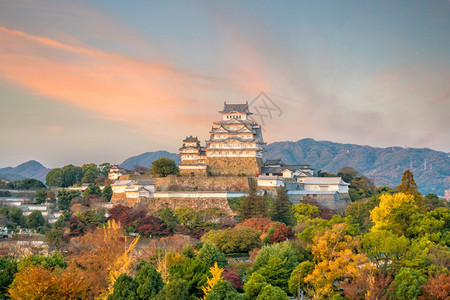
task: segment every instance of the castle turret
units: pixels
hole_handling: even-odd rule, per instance
[[[205,148],[201,146],[199,141],[197,137],[188,136],[185,140],[184,138],[182,147],[179,150],[181,160],[181,164],[179,165],[180,173],[185,175],[189,175],[193,173],[198,174],[206,175],[206,168],[207,170],[206,161],[206,157]]]

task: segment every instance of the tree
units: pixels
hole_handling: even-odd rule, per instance
[[[254,218],[247,219],[239,225],[249,227],[257,230],[261,233],[259,234],[264,234],[276,223],[271,220],[267,218],[258,218],[254,217]]]
[[[178,278],[182,278],[188,282],[188,291],[189,295],[199,298],[204,296],[204,292],[200,288],[205,285],[207,280],[207,275],[210,266],[207,265],[206,262],[199,259],[187,258],[183,263],[179,263],[175,264],[170,267],[170,271],[171,277],[169,281]]]
[[[248,252],[256,247],[260,246],[261,242],[260,238],[260,234],[257,230],[244,226],[237,226],[232,228],[228,228],[224,230],[211,230],[204,236],[202,238],[203,241],[208,241],[214,243],[219,249],[225,253],[239,253]]]
[[[396,191],[397,189],[397,192],[403,193],[411,195],[421,195],[417,188],[417,185],[414,180],[413,173],[409,170],[405,170],[402,177],[401,184],[397,186]]]
[[[240,216],[243,221],[247,219],[256,217],[257,218],[263,218],[267,217],[267,205],[266,201],[263,196],[257,195],[257,183],[254,179],[249,179],[249,191],[247,196],[243,198],[240,207]]]
[[[86,189],[85,190],[83,194],[85,197],[89,195],[96,195],[100,197],[102,196],[102,192],[98,186],[94,183],[90,183]]]
[[[257,273],[253,273],[250,277],[248,281],[244,284],[244,289],[246,297],[251,300],[255,300],[262,290],[268,284],[266,280],[261,274]]]
[[[310,286],[305,284],[304,280],[307,275],[311,274],[314,269],[314,263],[310,261],[305,261],[301,263],[292,271],[288,282],[289,292],[295,296],[298,296],[298,292],[299,284],[300,282],[300,291],[304,291],[310,288]],[[300,275],[300,279],[299,281],[299,277]]]
[[[34,199],[37,204],[40,204],[45,202],[47,194],[47,191],[44,189],[36,191],[35,196],[34,194]]]
[[[81,168],[83,172],[83,177],[81,178],[81,182],[84,183],[94,183],[97,177],[100,173],[100,171],[95,163],[90,163],[88,164],[83,164]]]
[[[81,167],[75,166],[71,164],[64,166],[61,171],[62,173],[62,182],[61,186],[64,187],[68,187],[80,182],[83,176],[83,171]]]
[[[125,273],[129,271],[125,267],[129,267],[131,258],[130,247],[136,244],[136,240],[128,242],[123,238],[124,234],[123,230],[113,221],[109,221],[105,227],[101,228],[96,228],[93,232],[89,232],[82,236],[78,237],[72,238],[68,249],[70,263],[67,269],[75,274],[79,277],[89,286],[89,290],[85,298],[93,299],[101,295],[106,295],[115,282],[112,282],[114,278],[110,278],[111,275]]]
[[[277,221],[283,223],[287,225],[295,225],[295,219],[293,214],[291,210],[291,204],[288,198],[285,188],[281,186],[281,187],[277,188],[277,196],[273,204],[270,213],[272,221]]]
[[[197,211],[190,207],[181,207],[177,209],[176,209],[174,213],[179,223],[188,229],[191,230],[197,229],[202,226],[204,222],[203,221],[202,215]]]
[[[170,229],[166,227],[166,226],[162,220],[157,217],[153,216],[149,215],[151,216],[146,216],[138,220],[138,224],[137,228],[136,228],[139,233],[144,236],[164,236],[169,234],[170,233]]]
[[[109,202],[111,199],[113,195],[113,191],[110,185],[106,185],[103,190],[102,193],[102,197]]]
[[[179,223],[177,218],[173,210],[168,207],[166,207],[164,208],[159,210],[158,213],[159,218],[163,221],[170,230],[174,230],[175,228]]]
[[[312,273],[305,278],[305,282],[312,284],[315,288],[315,294],[323,298],[332,297],[338,293],[339,282],[352,279],[358,277],[363,270],[370,268],[370,264],[366,255],[360,253],[360,243],[358,239],[347,234],[346,231],[348,225],[344,223],[334,225],[331,229],[327,229],[318,233],[314,238],[311,248],[315,263],[315,267]]]
[[[99,170],[102,175],[106,177],[108,177],[109,171],[112,166],[110,163],[103,163],[99,165]]]
[[[300,203],[297,204],[292,206],[291,209],[298,223],[302,223],[308,219],[312,219],[320,216],[321,212],[319,207],[312,205]]]
[[[421,275],[418,271],[408,268],[401,268],[398,274],[395,276],[394,283],[395,288],[393,294],[393,299],[417,299],[422,289],[422,286],[426,281],[425,277]]]
[[[152,162],[152,164],[151,173],[157,175],[164,177],[168,175],[174,174],[178,174],[179,171],[177,166],[174,160],[164,157],[161,158],[156,160]]]
[[[135,280],[138,285],[137,294],[140,299],[151,299],[155,297],[164,286],[163,280],[161,276],[154,267],[150,263],[146,263],[138,272],[136,275]]]
[[[186,280],[182,279],[175,279],[169,281],[158,294],[156,297],[156,300],[170,300],[174,299],[181,300],[189,300],[188,286],[188,282]]]
[[[62,186],[63,182],[62,171],[60,168],[56,168],[49,171],[46,176],[46,184],[49,186],[58,187]]]
[[[28,217],[26,222],[28,227],[31,228],[36,229],[41,226],[44,226],[45,224],[45,220],[40,211],[33,211]]]
[[[424,205],[427,211],[429,211],[442,207],[446,207],[446,205],[444,201],[434,194],[430,193],[423,197],[423,199]]]
[[[197,258],[201,261],[206,263],[206,265],[210,267],[214,265],[217,261],[219,267],[221,268],[227,265],[229,263],[226,259],[224,254],[220,252],[220,251],[214,244],[206,242],[199,251]]]
[[[12,259],[8,259],[0,258],[0,299],[5,299],[7,290],[11,283],[13,282],[15,274],[17,273],[17,263],[16,261]]]
[[[70,207],[71,201],[75,198],[80,196],[81,195],[79,191],[63,189],[59,191],[57,195],[58,202],[58,206],[59,210],[68,210]]]
[[[393,265],[397,265],[404,255],[405,255],[410,243],[406,237],[402,236],[398,236],[390,231],[386,230],[376,230],[368,233],[363,236],[363,248],[365,252],[378,269],[386,273],[389,268]]]
[[[132,277],[127,275],[128,274],[121,274],[117,279],[114,285],[113,291],[115,291],[110,295],[108,296],[108,300],[132,300],[137,299],[137,284]]]
[[[450,299],[450,275],[448,274],[442,273],[437,275],[429,277],[427,283],[423,287],[423,296],[418,299],[430,299],[443,300]]]
[[[279,287],[268,284],[263,288],[261,292],[256,299],[257,300],[289,300],[289,298],[286,293],[285,291],[284,291]]]
[[[401,182],[401,184],[397,186],[396,190],[398,191],[396,192],[402,193],[413,196],[415,200],[415,204],[421,209],[425,209],[423,202],[423,200],[421,194],[417,189],[417,185],[414,180],[413,174],[410,170],[406,170],[403,174]]]
[[[282,242],[295,237],[294,233],[291,227],[286,225],[283,223],[275,223],[268,231],[266,236],[263,238],[263,242],[266,243],[272,243],[270,244]]]
[[[224,270],[223,268],[219,268],[217,261],[216,263],[215,261],[214,266],[210,267],[211,278],[207,277],[207,284],[201,288],[204,293],[205,295],[204,299],[208,295],[213,288],[219,281],[223,280],[222,274]]]
[[[378,206],[373,209],[370,213],[371,219],[375,223],[372,229],[375,230],[380,229],[384,226],[388,225],[388,216],[394,208],[398,207],[405,203],[415,204],[413,195],[406,194],[402,193],[397,193],[393,195],[388,194],[384,194],[380,196],[380,202]]]
[[[208,295],[207,294],[206,300],[243,300],[244,298],[233,288],[229,282],[225,280],[221,280],[216,284]]]

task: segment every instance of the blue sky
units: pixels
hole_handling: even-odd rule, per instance
[[[192,134],[204,140],[224,101],[238,103],[252,100],[263,90],[282,110],[284,114],[266,121],[263,138],[268,142],[306,138],[384,147],[393,146],[426,147],[450,153],[450,1],[130,1],[0,1],[0,167],[12,166],[34,158],[50,168],[70,163],[104,162],[119,163],[129,156],[148,151],[165,150],[176,152],[184,136]]]

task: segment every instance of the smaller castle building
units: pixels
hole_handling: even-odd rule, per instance
[[[182,147],[179,150],[181,160],[181,164],[179,166],[180,174],[185,175],[195,174],[199,174],[206,175],[207,170],[206,159],[206,152],[204,147],[201,147],[200,142],[197,137],[190,136],[185,139],[184,138]]]

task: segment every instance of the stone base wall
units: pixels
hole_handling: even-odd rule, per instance
[[[126,193],[113,193],[113,195],[110,202],[114,205],[116,205],[120,204],[129,207],[134,207],[141,204],[145,205],[145,204],[149,203],[149,199],[151,198],[144,197],[134,198],[130,198],[126,197]]]
[[[211,208],[217,208],[229,215],[234,214],[229,206],[226,198],[186,198],[182,197],[180,198],[172,197],[169,198],[151,198],[148,203],[149,209],[153,210],[157,210],[165,207],[169,207],[173,210],[177,209],[181,207],[190,207],[197,211],[204,209]]]
[[[232,175],[245,174],[250,176],[254,176],[260,173],[261,168],[263,163],[261,158],[251,157],[207,157],[206,162],[212,175]]]
[[[165,177],[153,179],[156,186],[157,191],[192,191],[196,190],[201,191],[246,191],[249,189],[247,177],[207,176],[190,176],[190,172],[188,176],[178,176],[172,175]]]
[[[192,176],[190,175],[194,174],[194,176],[206,176],[207,174],[207,170],[205,169],[180,169],[180,175],[187,176]]]

